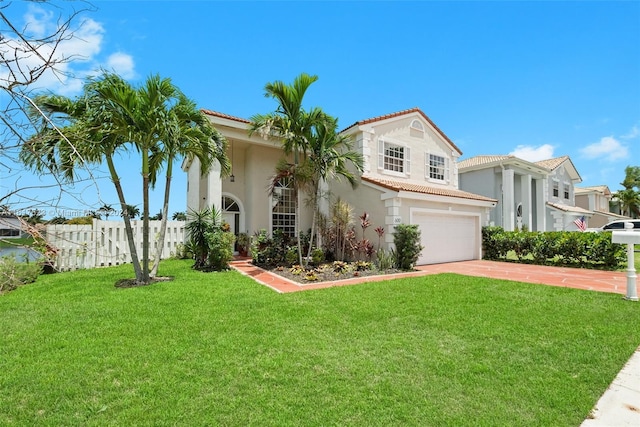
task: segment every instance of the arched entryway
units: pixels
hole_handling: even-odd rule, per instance
[[[237,238],[238,234],[244,231],[244,210],[240,201],[230,194],[222,194],[222,220],[230,225],[230,230]]]

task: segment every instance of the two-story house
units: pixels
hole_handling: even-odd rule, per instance
[[[413,109],[359,121],[341,132],[351,137],[355,148],[364,156],[364,168],[359,185],[355,190],[345,182],[334,181],[327,183],[327,189],[333,200],[339,198],[353,206],[356,217],[367,211],[373,224],[385,228],[383,247],[392,248],[394,226],[398,224],[418,224],[424,248],[417,264],[446,262],[481,258],[481,226],[489,224],[489,214],[497,201],[493,198],[459,190],[456,162],[462,152],[419,108]],[[290,234],[295,233],[295,208],[290,189],[282,188],[276,189],[277,194],[270,196],[266,190],[278,160],[282,155],[278,141],[248,135],[248,120],[205,110],[212,123],[229,141],[229,156],[233,165],[233,176],[222,180],[216,170],[200,178],[198,162],[184,163],[183,168],[188,174],[187,208],[194,209],[215,205],[221,209],[224,217],[235,232],[243,231],[251,233],[262,228],[271,232],[278,227]],[[299,226],[303,231],[309,228],[312,214],[307,208],[300,211]]]
[[[593,212],[589,222],[589,227],[594,228],[601,227],[612,221],[628,218],[628,217],[610,211],[610,203],[613,196],[607,185],[598,185],[600,186],[580,187],[575,188],[575,205]]]
[[[461,189],[498,199],[498,207],[491,212],[490,224],[501,226],[508,231],[525,228],[532,231],[554,231],[577,230],[576,219],[584,217],[586,222],[594,213],[576,205],[574,186],[582,180],[570,157],[566,156],[535,162],[529,162],[511,155],[484,155],[463,160],[459,163],[460,185]]]

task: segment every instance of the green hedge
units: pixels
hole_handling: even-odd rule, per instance
[[[519,261],[545,265],[567,265],[603,269],[614,269],[626,261],[626,254],[624,245],[611,243],[611,233],[584,233],[572,231],[558,232],[540,232],[518,231],[508,232],[499,227],[483,227],[482,233],[484,254],[483,258],[490,260],[504,260],[511,259],[515,256]]]

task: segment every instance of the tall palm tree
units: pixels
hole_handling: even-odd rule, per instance
[[[169,115],[169,108],[176,102],[179,95],[179,91],[168,78],[161,78],[157,75],[149,76],[143,86],[137,89],[127,85],[101,85],[97,90],[111,116],[110,133],[117,135],[133,145],[141,156],[142,191],[143,195],[142,218],[143,222],[142,235],[142,283],[149,283],[149,190],[152,179],[150,159],[153,150],[157,150],[161,140],[168,132],[166,126],[170,124]]]
[[[305,160],[303,167],[309,170],[311,199],[313,211],[310,242],[308,251],[307,260],[311,255],[312,247],[319,207],[319,201],[323,197],[321,193],[322,183],[330,179],[339,180],[345,178],[354,189],[358,182],[356,173],[361,173],[363,169],[363,158],[362,154],[353,150],[350,137],[337,133],[338,122],[335,118],[325,115],[322,123],[316,126],[316,130],[310,139],[308,156]],[[353,170],[349,170],[349,166],[353,166]]]
[[[172,163],[176,155],[197,156],[205,166],[210,165],[214,158],[220,161],[223,170],[227,170],[228,164],[224,155],[226,147],[217,136],[205,117],[194,114],[195,107],[169,80],[154,76],[149,77],[143,86],[135,88],[115,74],[105,73],[101,77],[86,84],[84,95],[76,100],[53,96],[41,99],[41,107],[58,117],[63,128],[61,133],[49,120],[44,122],[41,131],[26,144],[21,155],[26,164],[41,172],[52,171],[61,174],[71,181],[76,175],[78,166],[106,161],[120,201],[137,282],[149,283],[149,187],[166,162],[170,182]],[[140,152],[143,184],[143,206],[142,210],[143,228],[142,262],[138,258],[129,215],[122,188],[113,160],[115,153],[132,148]],[[168,217],[165,210],[163,217]]]
[[[89,170],[89,166],[105,161],[119,200],[125,224],[125,230],[137,282],[143,281],[143,273],[139,260],[130,220],[133,216],[129,215],[129,206],[126,202],[119,175],[115,167],[114,156],[128,149],[126,139],[110,131],[113,116],[111,111],[105,107],[105,100],[99,96],[99,88],[104,85],[121,87],[124,92],[130,85],[116,75],[105,75],[100,79],[90,81],[86,84],[82,95],[74,100],[58,95],[45,95],[37,97],[34,103],[40,111],[30,111],[35,124],[39,120],[39,131],[25,142],[20,153],[21,161],[28,167],[40,174],[53,174],[68,182],[72,182],[78,177],[79,169]]]
[[[229,175],[232,167],[226,154],[227,141],[211,124],[205,115],[197,108],[195,103],[180,92],[178,96],[178,102],[170,108],[165,130],[166,134],[162,136],[161,145],[153,150],[150,158],[151,176],[151,185],[155,186],[159,169],[165,167],[166,174],[163,205],[161,213],[161,223],[159,239],[154,263],[150,273],[152,277],[156,276],[164,243],[169,206],[170,192],[174,161],[180,156],[190,159],[197,158],[199,162],[201,175],[208,174],[216,160],[220,166],[222,177]]]
[[[614,198],[619,202],[622,213],[628,216],[633,218],[640,217],[640,193],[632,188],[628,188],[626,189],[617,191],[614,195]]]
[[[265,84],[265,96],[276,100],[278,105],[275,111],[265,115],[257,114],[250,118],[249,133],[250,135],[256,132],[262,135],[281,139],[284,155],[293,156],[293,163],[290,164],[289,171],[285,173],[294,190],[295,196],[294,202],[296,214],[295,223],[299,261],[302,265],[302,248],[299,230],[299,208],[298,191],[306,185],[303,178],[304,174],[300,174],[299,166],[306,157],[309,150],[309,143],[314,131],[314,127],[322,121],[323,115],[319,109],[314,109],[308,112],[302,106],[303,98],[309,86],[317,80],[318,76],[302,73],[294,79],[292,85],[279,81]],[[278,178],[285,171],[281,168],[275,172],[274,180]]]

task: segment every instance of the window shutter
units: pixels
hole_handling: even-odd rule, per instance
[[[430,178],[430,154],[429,152],[425,152],[425,178],[428,179]]]
[[[378,140],[379,147],[378,152],[378,169],[381,170],[384,168],[384,141],[381,137]]]
[[[410,175],[410,159],[411,159],[410,155],[410,151],[409,147],[404,147],[404,167],[405,165],[404,171],[406,175]]]
[[[450,171],[450,166],[449,168],[450,163],[450,159],[446,157],[444,159],[444,177],[446,182],[449,183],[451,182]]]

